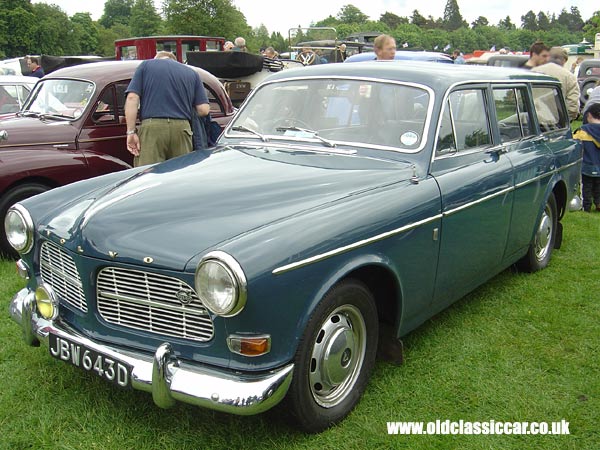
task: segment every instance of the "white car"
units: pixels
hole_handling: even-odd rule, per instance
[[[34,77],[10,75],[0,75],[0,118],[6,115],[13,114],[20,110],[26,99],[38,80],[38,78]]]

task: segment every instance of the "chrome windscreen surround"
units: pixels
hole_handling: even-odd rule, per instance
[[[59,299],[84,312],[88,310],[81,279],[74,261],[67,252],[51,241],[45,241],[42,245],[40,251],[40,267],[42,280],[51,287]]]
[[[107,322],[129,328],[146,331],[163,335],[203,342],[210,340],[214,334],[214,326],[208,311],[192,288],[180,279],[154,273],[117,267],[106,267],[99,272],[97,279],[97,304],[100,315]]]

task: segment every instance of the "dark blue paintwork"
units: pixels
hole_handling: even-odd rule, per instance
[[[434,65],[423,63],[410,65],[367,63],[343,65],[328,65],[284,71],[269,78],[269,83],[297,77],[358,77],[414,83],[434,89],[432,119],[425,148],[415,153],[356,147],[354,154],[332,154],[320,142],[263,142],[255,135],[234,136],[226,129],[219,146],[210,156],[195,153],[151,167],[134,169],[70,185],[22,202],[30,212],[37,228],[35,250],[22,257],[39,273],[38,248],[44,238],[62,245],[74,259],[82,276],[90,310],[87,315],[67,309],[63,318],[80,331],[96,339],[152,353],[165,337],[104,324],[95,310],[95,277],[103,266],[122,266],[169,275],[194,285],[194,272],[201,258],[211,250],[225,251],[239,262],[248,280],[248,301],[241,313],[231,318],[214,317],[215,338],[205,343],[193,343],[169,338],[178,357],[244,371],[279,367],[291,360],[310,314],[331,286],[353,273],[359,276],[366,269],[389,280],[389,289],[380,298],[399,337],[525,255],[549,193],[554,192],[562,215],[576,187],[581,153],[567,128],[502,145],[493,127],[491,148],[442,158],[433,157],[439,116],[449,90],[464,84],[508,83],[517,80],[556,83],[547,77],[515,70]],[[273,342],[269,354],[250,359],[230,352],[224,341],[229,334],[249,332],[270,334]],[[302,265],[285,270],[287,265],[304,261]],[[147,255],[153,258],[152,264],[142,263]],[[32,290],[37,284],[35,277],[28,283]]]

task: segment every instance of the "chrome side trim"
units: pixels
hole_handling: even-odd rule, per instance
[[[425,224],[453,214],[460,211],[492,199],[496,197],[504,195],[521,187],[557,173],[568,168],[579,164],[580,160],[556,169],[551,170],[538,176],[484,197],[472,202],[467,203],[461,206],[431,217],[388,232],[384,233],[321,254],[279,267],[273,270],[271,274],[278,275],[328,258],[369,244],[412,229]]]
[[[276,268],[272,272],[275,276],[328,258],[358,248],[362,247],[387,238],[413,229],[425,224],[441,219],[443,215],[439,214],[401,227],[345,246],[337,248],[327,252],[310,257],[299,261]]]
[[[528,180],[518,183],[515,185],[515,189],[522,187],[535,182],[541,179],[552,175],[558,171],[554,170],[549,172],[548,172],[537,176]]]
[[[460,211],[471,207],[472,206],[485,202],[492,199],[506,194],[514,190],[514,187],[511,186],[495,193],[489,195],[481,198],[475,201],[467,203],[456,208],[443,212],[443,216],[446,217]]]
[[[279,403],[288,391],[292,378],[294,364],[291,363],[277,369],[258,373],[237,371],[214,367],[194,362],[179,360],[167,342],[159,346],[153,355],[125,348],[108,345],[88,338],[60,321],[48,321],[38,316],[31,306],[33,299],[32,292],[25,287],[14,296],[9,307],[11,316],[23,329],[26,335],[35,339],[27,341],[31,346],[42,341],[47,348],[50,333],[127,364],[131,366],[131,384],[133,389],[149,392],[159,407],[167,407],[178,401],[223,412],[241,415],[252,415],[264,412]]]

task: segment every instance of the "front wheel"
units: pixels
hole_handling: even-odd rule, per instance
[[[547,200],[546,204],[538,222],[533,239],[530,245],[527,253],[517,264],[517,269],[527,272],[534,272],[545,268],[549,263],[555,243],[558,225],[556,200],[552,192]]]
[[[378,330],[377,309],[372,295],[365,285],[355,280],[346,280],[337,284],[326,294],[313,313],[305,330],[296,353],[293,380],[284,404],[289,410],[294,424],[309,432],[319,432],[341,420],[348,415],[357,403],[365,389],[373,367],[377,348]]]

